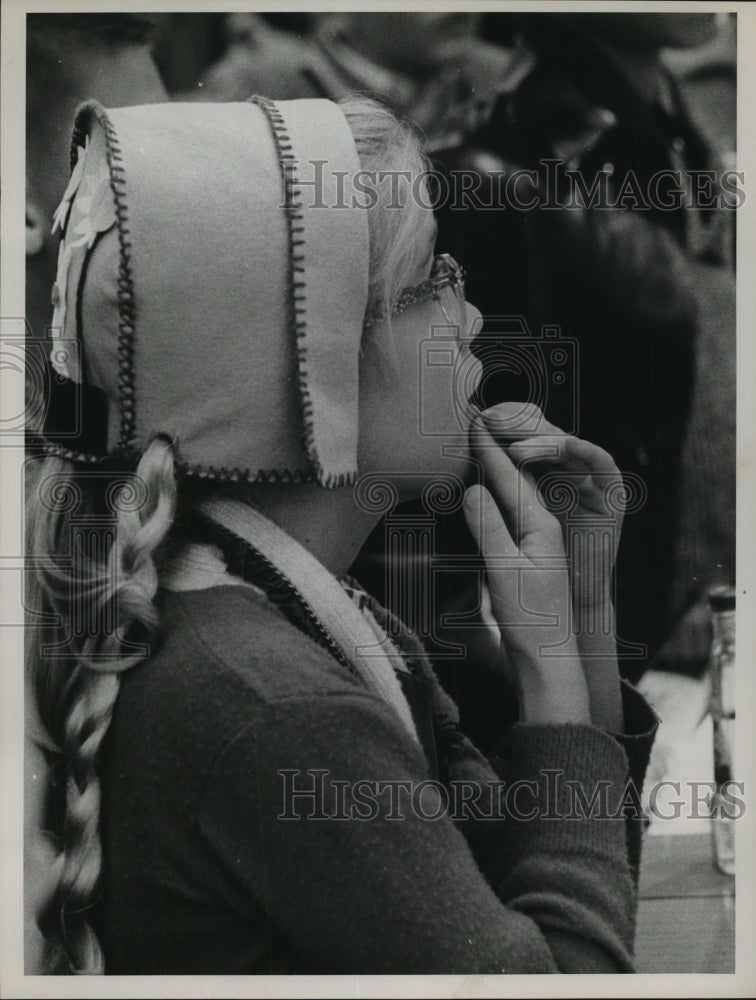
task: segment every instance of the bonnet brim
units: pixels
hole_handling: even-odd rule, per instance
[[[97,400],[108,402],[101,448],[80,433],[57,434],[48,413],[44,448],[81,462],[135,461],[156,433],[173,438],[181,470],[189,476],[254,481],[315,481],[329,488],[353,483],[357,470],[359,352],[368,292],[369,246],[367,213],[351,195],[360,162],[349,126],[337,105],[322,100],[279,102],[258,99],[234,104],[165,104],[109,110],[89,101],[77,113],[72,146],[74,172],[56,221],[64,230],[58,276],[53,355],[58,396],[66,390],[89,408],[80,421],[86,429]]]

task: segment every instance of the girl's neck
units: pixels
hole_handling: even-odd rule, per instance
[[[379,519],[376,514],[366,512],[357,505],[352,487],[330,490],[315,484],[302,484],[294,487],[269,484],[255,484],[245,487],[242,499],[252,505],[302,545],[336,577],[342,577],[347,572]]]

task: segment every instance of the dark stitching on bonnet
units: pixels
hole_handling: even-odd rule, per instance
[[[177,461],[176,468],[179,475],[189,478],[222,483],[238,483],[299,484],[316,481],[315,473],[311,470],[293,470],[260,469],[255,472],[246,469],[206,466]],[[38,434],[29,434],[29,447],[37,447],[45,454],[88,465],[101,464],[109,466],[116,460],[120,463],[119,468],[136,468],[140,457],[139,453],[133,449],[124,451],[114,450],[102,455],[95,455],[75,450],[52,442]]]
[[[277,151],[284,190],[284,206],[287,222],[288,247],[287,270],[289,321],[294,333],[297,358],[297,379],[300,407],[303,420],[303,443],[305,451],[319,478],[323,472],[314,444],[312,429],[312,406],[306,376],[306,351],[305,342],[306,333],[304,281],[295,279],[294,275],[303,271],[303,254],[299,248],[305,241],[300,239],[298,247],[294,246],[293,227],[297,226],[300,232],[304,231],[302,210],[302,203],[295,196],[295,185],[297,181],[296,163],[290,138],[283,118],[275,103],[263,97],[255,97],[251,101],[260,108],[268,121]]]
[[[43,443],[40,449],[47,455],[58,457],[74,462],[90,464],[95,464],[107,461],[110,456],[96,456],[66,448],[60,445],[54,444],[42,438]]]
[[[245,469],[208,466],[184,463],[178,461],[177,466],[178,473],[189,477],[226,483],[241,482],[255,483],[260,482],[279,484],[298,484],[315,481],[316,477],[313,470],[268,470],[260,469],[253,473],[250,469]]]
[[[126,182],[120,147],[114,126],[101,106],[94,101],[81,106],[77,114],[71,156],[75,156],[75,146],[79,144],[92,116],[96,117],[104,131],[106,139],[106,153],[115,207],[119,243],[118,302],[119,324],[118,348],[119,368],[118,385],[120,425],[120,437],[116,450],[125,452],[134,448],[136,433],[136,414],[134,362],[136,316],[131,258],[130,232],[127,226],[128,216],[125,187]]]
[[[297,379],[300,405],[303,421],[303,442],[305,451],[317,474],[317,480],[327,487],[341,487],[351,485],[356,481],[356,472],[325,476],[315,445],[313,430],[313,408],[308,383],[306,333],[306,282],[303,277],[295,277],[304,274],[304,255],[301,249],[305,243],[301,196],[297,190],[298,185],[297,164],[284,119],[274,101],[258,96],[249,100],[260,108],[268,120],[278,154],[278,160],[284,187],[285,210],[288,226],[288,272],[290,323],[295,337],[298,370]]]

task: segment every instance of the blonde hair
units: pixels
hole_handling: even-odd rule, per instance
[[[354,95],[339,102],[353,135],[363,171],[375,177],[375,191],[378,196],[374,204],[367,208],[370,240],[370,280],[368,310],[383,307],[388,312],[406,283],[406,275],[413,275],[427,262],[432,251],[436,228],[435,220],[430,207],[427,179],[430,167],[411,124],[398,118],[388,109],[374,100]]]
[[[144,660],[160,626],[156,602],[162,553],[175,521],[178,498],[172,443],[162,436],[149,443],[134,473],[97,472],[51,456],[29,464],[27,479],[27,553],[32,557],[27,575],[28,625],[25,662],[41,721],[47,733],[48,794],[55,807],[52,834],[57,852],[53,877],[38,907],[37,922],[46,940],[44,973],[103,973],[105,959],[87,917],[101,874],[99,751],[109,727],[120,686],[120,674]],[[427,256],[434,225],[429,210],[406,192],[398,211],[379,201],[370,212],[370,304],[394,302],[407,276],[415,272]],[[353,133],[363,169],[422,173],[428,168],[411,128],[375,102],[353,98],[341,104]]]
[[[173,523],[176,503],[173,453],[165,438],[150,443],[133,474],[98,475],[54,456],[31,464],[27,479],[27,550],[34,558],[27,571],[27,606],[31,613],[54,615],[58,623],[41,627],[31,617],[27,631],[26,660],[41,722],[49,735],[50,787],[56,817],[64,817],[53,832],[58,850],[48,894],[39,902],[38,924],[46,940],[45,971],[49,973],[103,972],[104,964],[99,944],[84,915],[98,882],[101,865],[99,826],[100,788],[96,764],[101,743],[108,729],[119,688],[119,674],[144,659],[146,643],[157,631],[158,617],[154,602],[158,585],[156,556]]]

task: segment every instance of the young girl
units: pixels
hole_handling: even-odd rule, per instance
[[[621,692],[611,642],[581,621],[612,621],[607,582],[583,567],[578,598],[571,602],[561,526],[539,495],[536,474],[557,469],[574,476],[576,509],[592,524],[612,519],[603,499],[617,471],[606,454],[547,425],[535,408],[501,405],[478,415],[467,400],[481,371],[467,340],[477,314],[464,300],[461,269],[447,256],[433,257],[434,225],[422,179],[425,163],[409,130],[371,103],[257,100],[239,105],[160,105],[108,111],[91,102],[77,116],[72,147],[74,170],[55,221],[62,231],[46,426],[28,476],[30,577],[29,675],[50,741],[48,832],[58,853],[37,918],[49,945],[46,971],[129,973],[337,973],[631,971],[638,823],[624,816],[628,779],[641,779],[654,719],[634,691]],[[517,686],[521,717],[490,762],[458,730],[456,708],[438,685],[419,642],[345,575],[382,509],[381,492],[408,499],[440,481],[460,497],[486,561],[492,611],[502,631],[502,660]]]

